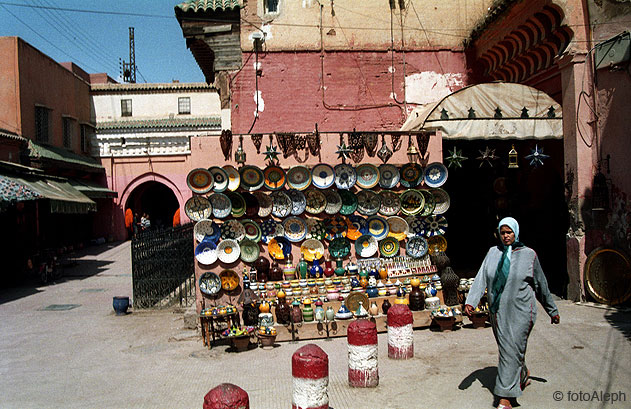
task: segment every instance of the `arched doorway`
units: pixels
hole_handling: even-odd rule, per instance
[[[151,228],[156,229],[167,228],[171,227],[174,214],[179,208],[179,203],[175,194],[170,188],[160,182],[152,181],[148,181],[141,184],[134,189],[129,196],[125,204],[125,209],[129,208],[140,217],[144,213],[148,214],[151,221]]]

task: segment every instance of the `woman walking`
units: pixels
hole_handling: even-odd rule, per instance
[[[540,302],[551,319],[551,324],[558,324],[560,320],[557,308],[551,296],[546,279],[535,251],[523,245],[519,240],[519,225],[514,218],[508,217],[501,220],[498,226],[501,244],[490,249],[482,264],[467,298],[464,311],[468,316],[474,311],[486,289],[489,304],[490,320],[499,351],[498,372],[494,392],[499,399],[498,409],[512,409],[510,399],[518,398],[529,383],[529,372],[525,363],[525,356],[528,338],[536,319],[537,310],[536,299]]]

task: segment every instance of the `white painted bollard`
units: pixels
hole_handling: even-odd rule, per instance
[[[347,331],[348,347],[348,373],[349,385],[353,387],[376,387],[379,383],[378,360],[378,341],[376,324],[370,320],[361,319],[350,324]]]
[[[328,356],[321,348],[313,344],[308,344],[298,349],[293,355],[292,360],[293,392],[292,403],[292,409],[329,409],[328,386],[328,377],[329,373]]]
[[[413,314],[407,305],[401,304],[396,304],[388,310],[387,318],[388,332],[388,357],[394,359],[409,359],[414,356],[413,335]]]

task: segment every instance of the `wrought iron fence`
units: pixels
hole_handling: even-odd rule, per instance
[[[132,240],[131,253],[132,261],[133,308],[164,308],[176,305],[187,306],[194,302],[195,294],[193,223],[178,227],[162,230],[139,233]]]

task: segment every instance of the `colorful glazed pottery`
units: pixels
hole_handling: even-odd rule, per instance
[[[231,214],[232,208],[231,200],[225,194],[221,193],[214,193],[209,196],[209,200],[212,206],[212,212],[214,217],[222,219],[227,217]]]
[[[214,180],[212,175],[207,169],[199,168],[191,170],[187,176],[187,184],[193,193],[199,194],[203,194],[208,192],[212,189],[214,184]]]
[[[212,176],[214,181],[213,190],[215,192],[221,192],[225,191],[228,187],[229,182],[228,175],[223,168],[217,166],[213,166],[208,169]]]
[[[438,162],[433,162],[428,165],[425,170],[424,174],[424,178],[425,184],[429,187],[433,188],[437,188],[443,185],[447,181],[448,173],[448,169],[442,163]]]
[[[251,263],[255,261],[259,257],[260,253],[259,247],[257,243],[251,240],[246,238],[240,242],[240,256],[241,260],[247,263]]]
[[[350,225],[347,231],[347,238],[351,240],[355,240],[364,234],[368,234],[368,229],[366,221],[363,217],[356,215],[349,215],[348,218]]]
[[[379,186],[385,189],[391,189],[395,187],[399,183],[400,177],[399,169],[395,165],[389,164],[384,164],[379,166]]]
[[[431,215],[434,211],[436,202],[434,197],[430,190],[424,189],[418,189],[423,194],[424,198],[424,203],[423,208],[418,215],[424,217]]]
[[[223,239],[217,247],[217,252],[219,260],[224,263],[229,264],[234,262],[238,260],[240,256],[240,248],[238,244],[235,240],[229,239]]]
[[[306,212],[313,214],[318,214],[324,211],[327,203],[325,195],[321,191],[314,189],[310,189],[305,192],[306,204]]]
[[[325,189],[331,187],[335,182],[335,174],[334,170],[330,165],[321,163],[315,166],[312,170],[312,184],[316,187],[320,189]]]
[[[342,204],[342,200],[340,194],[336,190],[328,189],[323,192],[325,196],[327,203],[325,207],[325,213],[332,215],[332,214],[336,214],[341,210]]]
[[[289,196],[285,192],[281,191],[276,191],[271,194],[273,205],[272,214],[277,217],[282,218],[286,217],[290,215],[293,207],[292,202]]]
[[[244,190],[249,191],[254,191],[260,189],[264,185],[265,181],[264,175],[262,171],[257,167],[252,165],[247,165],[243,167],[239,170],[241,182],[240,185]]]
[[[248,219],[240,221],[244,229],[245,238],[250,240],[256,243],[261,240],[262,234],[261,228],[259,226],[255,221]]]
[[[272,190],[278,190],[284,187],[286,182],[286,178],[285,171],[281,168],[277,166],[268,166],[264,171],[264,184],[267,189]]]
[[[207,219],[203,219],[196,223],[193,230],[195,239],[198,242],[202,242],[207,236],[211,236],[216,233],[213,225],[217,225],[211,220]]]
[[[410,229],[406,220],[400,217],[396,216],[390,216],[387,220],[389,227],[389,231],[388,235],[400,241],[404,240],[407,238]]]
[[[192,196],[185,204],[185,214],[192,220],[198,222],[203,219],[208,219],[212,214],[212,206],[208,199],[204,197],[200,196]]]
[[[306,238],[309,239],[323,240],[326,235],[326,231],[322,222],[316,219],[308,218],[305,222],[307,226],[307,231]]]
[[[433,215],[427,217],[424,221],[424,232],[423,232],[426,237],[429,237],[437,235],[444,235],[448,226],[447,220],[444,216],[440,215],[435,216]]]
[[[238,241],[242,240],[245,236],[245,229],[243,225],[239,221],[232,219],[225,221],[220,227],[221,229],[221,236],[222,240],[231,239]]]
[[[374,164],[364,163],[357,166],[356,170],[357,176],[356,185],[363,189],[369,189],[377,185],[379,181],[379,170]]]
[[[355,170],[352,165],[346,164],[339,164],[334,167],[335,175],[335,183],[338,189],[348,189],[352,188],[355,184],[357,179],[357,175]]]
[[[281,236],[277,236],[272,238],[268,244],[268,251],[270,255],[275,259],[279,260],[286,259],[291,253],[291,242],[286,238]]]
[[[271,239],[275,237],[284,235],[284,229],[280,223],[272,219],[269,219],[262,222],[260,226],[262,234],[261,240],[265,243],[269,243]]]
[[[195,251],[195,257],[198,262],[205,265],[211,265],[216,261],[218,257],[216,249],[217,248],[216,244],[210,241],[202,241],[196,246]]]
[[[423,194],[419,191],[415,189],[409,189],[401,194],[400,198],[401,208],[401,212],[406,215],[415,215],[419,214],[422,210],[425,202],[425,198]]]
[[[413,188],[417,186],[422,182],[424,174],[422,168],[419,164],[413,163],[407,163],[401,167],[400,172],[400,181],[401,185],[407,188]]]
[[[377,214],[380,208],[381,204],[381,199],[379,195],[374,192],[370,190],[362,190],[357,194],[358,204],[358,211],[362,214],[366,216],[371,216]]]
[[[416,236],[408,239],[406,245],[406,254],[410,257],[416,258],[420,258],[426,255],[428,250],[428,246],[427,242],[425,238],[421,236]]]
[[[435,188],[430,190],[431,193],[435,200],[435,207],[432,213],[438,215],[446,213],[450,206],[450,198],[448,194],[445,190],[439,188]]]
[[[307,227],[303,219],[295,216],[292,216],[285,219],[282,223],[284,230],[284,235],[289,241],[294,242],[298,242],[304,239],[306,235],[307,231]]]
[[[222,167],[223,169],[226,173],[228,177],[228,190],[233,191],[237,190],[239,188],[240,184],[240,175],[236,168],[235,168],[231,165],[226,165]]]
[[[350,215],[354,213],[357,208],[358,202],[357,198],[354,193],[348,190],[339,190],[338,192],[340,196],[342,201],[342,205],[339,211],[341,215]]]
[[[399,211],[401,207],[399,195],[396,193],[388,190],[384,190],[379,193],[381,202],[379,213],[385,216],[391,216],[396,215]]]
[[[221,289],[221,280],[218,275],[212,272],[205,272],[200,276],[199,281],[199,285],[200,291],[204,294],[212,296],[216,295]]]
[[[271,197],[267,194],[259,191],[253,193],[257,200],[259,205],[258,216],[262,218],[268,216],[272,213],[273,207],[273,201]]]
[[[287,184],[290,188],[300,190],[300,191],[304,190],[311,184],[312,178],[310,170],[304,166],[292,166],[287,172],[286,176],[287,180]]]
[[[379,245],[380,252],[383,257],[391,258],[397,255],[399,250],[399,241],[393,237],[387,237],[380,242]]]
[[[370,216],[366,221],[368,228],[368,234],[372,235],[377,240],[383,239],[388,236],[389,229],[389,225],[387,221],[383,217],[377,216]]]
[[[295,189],[291,189],[285,192],[290,198],[292,203],[291,214],[295,216],[302,214],[306,208],[306,198],[303,192]]]
[[[355,242],[355,250],[357,254],[361,257],[366,258],[374,256],[378,249],[378,242],[372,235],[366,234],[359,237]]]
[[[308,239],[303,242],[301,249],[301,254],[303,255],[304,259],[310,262],[321,258],[324,254],[324,248],[323,244],[319,240],[313,239]]]

